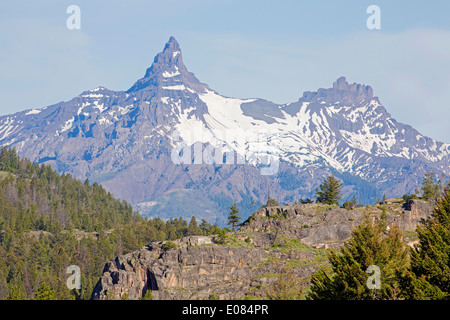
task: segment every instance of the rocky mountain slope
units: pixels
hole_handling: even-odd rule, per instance
[[[0,145],[14,146],[21,155],[39,163],[50,164],[60,172],[99,182],[117,197],[129,201],[144,214],[166,218],[171,216],[196,217],[222,222],[226,207],[235,201],[239,202],[244,216],[251,212],[252,199],[256,204],[265,203],[268,191],[282,203],[313,195],[313,191],[327,174],[334,173],[345,182],[344,199],[354,195],[364,203],[373,203],[374,198],[383,194],[400,195],[414,191],[427,169],[448,174],[450,161],[450,146],[422,135],[411,127],[395,121],[374,95],[371,87],[354,83],[350,85],[344,77],[337,79],[330,88],[306,93],[296,102],[280,105],[261,99],[240,99],[224,97],[199,81],[184,65],[180,46],[172,36],[142,77],[126,91],[114,91],[101,87],[86,91],[71,100],[39,109],[32,109],[0,117]]]
[[[140,299],[151,289],[153,299],[208,299],[213,296],[222,299],[227,299],[251,297],[264,298],[267,293],[266,289],[284,272],[290,272],[301,281],[299,287],[308,288],[311,274],[320,266],[327,264],[324,248],[339,247],[350,237],[351,231],[367,214],[374,219],[380,219],[382,212],[386,213],[389,226],[396,224],[404,231],[405,245],[414,243],[414,233],[417,223],[431,214],[432,205],[424,201],[411,200],[404,205],[401,199],[390,199],[378,206],[355,208],[351,210],[316,204],[271,207],[263,208],[257,211],[247,220],[236,234],[229,234],[225,243],[219,245],[215,237],[196,236],[183,238],[174,242],[176,247],[165,246],[165,242],[155,242],[136,251],[116,258],[105,265],[102,275],[93,291],[92,299],[121,299],[126,295],[130,299]]]

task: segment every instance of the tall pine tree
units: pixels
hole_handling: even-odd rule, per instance
[[[228,207],[230,210],[228,217],[228,224],[232,226],[233,232],[235,231],[235,227],[236,225],[240,220],[240,216],[238,215],[239,211],[239,208],[237,208],[237,204],[235,202],[232,206]]]
[[[440,189],[440,180],[436,180],[436,174],[433,172],[428,172],[424,174],[424,175],[421,188],[422,194],[422,198],[426,199],[427,200],[439,197]]]
[[[403,288],[409,299],[450,299],[450,185],[448,185],[439,199],[431,217],[424,221],[422,225],[418,225],[417,230],[419,240],[419,244],[411,253],[411,272],[406,275],[403,279]]]
[[[202,233],[202,231],[198,225],[195,216],[192,216],[191,220],[188,226],[186,235],[188,236],[201,235]]]
[[[341,191],[342,183],[337,179],[331,175],[325,179],[320,186],[320,190],[316,189],[316,202],[332,205],[334,204],[339,205],[339,201],[341,198]]]

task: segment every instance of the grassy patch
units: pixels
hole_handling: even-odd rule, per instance
[[[292,268],[296,268],[301,266],[303,261],[298,260],[294,259],[290,260],[287,260],[285,264],[286,267],[290,269]]]
[[[274,255],[269,253],[266,259],[263,259],[259,265],[260,266],[271,263],[272,264],[281,262],[281,258],[278,258]]]
[[[334,205],[327,205],[321,204],[316,206],[315,211],[316,215],[322,214],[334,208],[338,208],[338,206]]]
[[[302,243],[297,239],[292,239],[280,236],[278,241],[271,247],[267,247],[264,249],[269,250],[278,251],[283,253],[298,252],[309,252],[313,253],[315,261],[323,261],[328,259],[326,255],[325,249],[312,247]]]
[[[245,232],[239,232],[235,233],[229,232],[231,233],[227,233],[227,236],[225,241],[223,245],[228,246],[236,247],[251,248],[255,248],[255,247],[251,242],[251,237],[247,236],[246,236]],[[246,239],[250,239],[248,240],[246,242]]]
[[[317,249],[304,244],[297,239],[292,239],[281,236],[279,236],[279,241],[273,245],[277,244],[276,249],[281,252],[312,252]]]

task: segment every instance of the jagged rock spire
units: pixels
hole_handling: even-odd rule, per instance
[[[175,74],[177,70],[178,71],[188,71],[184,65],[182,58],[181,50],[178,43],[172,35],[169,40],[166,44],[162,52],[157,54],[151,67],[147,69],[146,73],[144,78],[152,76],[152,74],[156,74],[161,73],[165,71],[174,71]]]
[[[207,87],[207,86],[199,82],[193,73],[189,72],[183,63],[181,50],[179,44],[175,38],[171,35],[162,52],[157,54],[152,64],[146,71],[144,77],[138,80],[127,92],[137,91],[143,89],[164,86],[184,85],[193,89],[202,90]]]
[[[369,100],[373,98],[373,92],[372,87],[356,83],[350,84],[347,82],[345,77],[341,76],[333,83],[333,87],[325,89],[323,88],[318,89],[317,92],[312,92],[308,91],[303,93],[302,101],[312,101],[319,98],[326,102],[331,103],[339,102],[345,104],[351,105],[355,105],[359,104],[363,100]]]

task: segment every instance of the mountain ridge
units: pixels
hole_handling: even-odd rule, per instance
[[[330,88],[319,88],[316,92],[306,91],[296,102],[279,104],[259,98],[245,99],[224,97],[201,82],[184,66],[180,45],[172,36],[143,76],[126,91],[115,91],[100,87],[85,91],[70,100],[39,109],[32,109],[0,117],[0,145],[14,146],[19,154],[39,163],[48,163],[60,172],[100,182],[117,197],[129,201],[151,217],[163,214],[191,216],[203,201],[217,207],[213,214],[203,211],[199,216],[222,220],[227,206],[224,202],[241,202],[241,209],[246,209],[253,201],[264,204],[268,190],[283,203],[314,195],[312,193],[326,174],[335,173],[345,182],[344,199],[355,195],[366,203],[378,195],[385,193],[393,196],[411,192],[417,187],[425,171],[435,171],[449,175],[450,145],[426,137],[410,126],[397,122],[386,110],[370,86],[347,82],[345,77],[338,78]],[[171,202],[171,195],[193,202],[183,212]],[[181,152],[184,148],[191,153],[184,163],[174,163],[174,150]],[[269,154],[277,163],[270,175],[261,174],[267,165],[264,161]],[[225,156],[233,152],[233,162],[227,162]],[[355,184],[366,191],[362,195]],[[167,200],[164,207],[161,202],[165,196]]]

